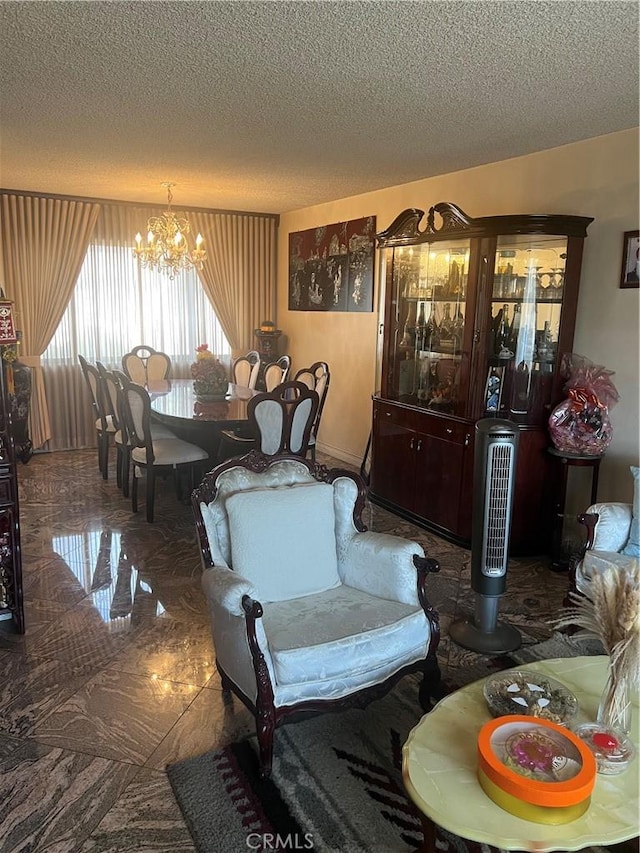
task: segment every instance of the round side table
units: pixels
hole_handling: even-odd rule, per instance
[[[559,450],[554,447],[549,447],[547,452],[559,462],[559,474],[556,481],[554,504],[554,514],[552,536],[552,566],[555,570],[562,571],[568,569],[568,562],[563,561],[561,549],[568,474],[569,468],[573,466],[591,468],[591,494],[589,504],[596,503],[600,463],[605,455],[583,455]]]

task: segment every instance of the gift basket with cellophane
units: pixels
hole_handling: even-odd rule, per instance
[[[596,365],[587,358],[576,354],[565,354],[561,367],[563,374],[568,377],[564,388],[568,397],[554,408],[549,418],[549,430],[554,446],[561,451],[581,455],[597,456],[603,454],[612,441],[612,428],[608,412],[620,398],[611,378],[614,372],[601,365]]]

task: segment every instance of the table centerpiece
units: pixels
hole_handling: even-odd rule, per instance
[[[224,400],[228,390],[228,377],[226,368],[209,350],[207,344],[200,344],[196,349],[196,360],[191,366],[191,372],[196,399],[203,402],[217,400]]]

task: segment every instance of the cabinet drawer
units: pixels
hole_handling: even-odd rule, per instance
[[[0,503],[7,503],[11,502],[12,498],[11,493],[11,484],[9,480],[4,480],[0,479]]]
[[[472,435],[473,429],[473,425],[447,419],[430,416],[425,414],[420,416],[418,420],[417,429],[421,432],[434,437],[446,440],[459,444],[464,444],[468,435]]]
[[[375,416],[379,419],[380,423],[389,423],[411,429],[415,428],[416,412],[385,402],[375,402]]]

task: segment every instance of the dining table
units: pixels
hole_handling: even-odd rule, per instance
[[[249,388],[230,383],[226,395],[221,399],[206,398],[196,395],[192,379],[172,379],[149,382],[147,388],[151,401],[151,416],[153,422],[162,423],[174,432],[179,438],[197,445],[207,452],[212,463],[217,462],[222,430],[236,429],[247,420],[247,405],[250,399],[260,392]]]

